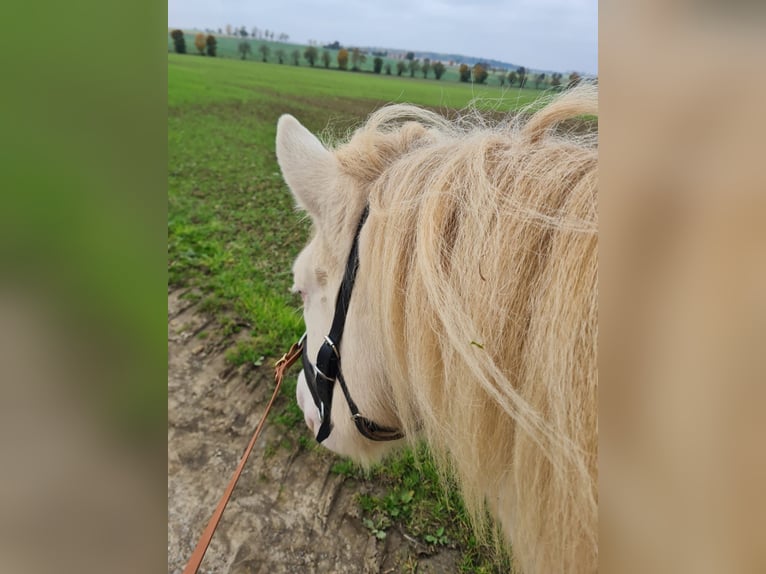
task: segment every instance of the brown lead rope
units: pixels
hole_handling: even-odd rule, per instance
[[[196,574],[226,506],[236,485],[242,471],[262,429],[268,414],[274,403],[279,391],[286,371],[301,355],[303,350],[302,341],[292,345],[290,349],[275,365],[275,388],[272,396],[239,463],[237,468],[214,512],[182,574]]]

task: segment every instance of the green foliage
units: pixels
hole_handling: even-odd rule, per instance
[[[520,88],[524,88],[526,84],[527,80],[527,71],[525,67],[524,66],[520,66],[517,70],[519,84]]]
[[[358,466],[350,459],[342,458],[337,461],[331,468],[331,472],[351,478],[363,478],[362,472]]]
[[[262,62],[267,62],[268,58],[270,54],[270,48],[268,44],[264,43],[263,43],[259,45],[258,49],[261,54],[262,60]]]
[[[366,55],[357,48],[353,48],[351,54],[352,70],[356,71],[360,70],[359,65],[366,62]]]
[[[386,75],[392,75],[392,70],[391,63],[389,62],[387,62],[384,67]]]
[[[300,62],[300,52],[297,48],[291,51],[291,58],[295,66],[299,66]]]
[[[535,85],[536,89],[540,89],[540,86],[545,82],[546,78],[546,74],[544,73],[538,73],[535,77]]]
[[[207,55],[211,57],[216,57],[217,41],[214,35],[208,35],[206,39]]]
[[[433,64],[433,70],[436,80],[440,80],[444,73],[446,69],[443,63],[441,62],[437,62]]]
[[[552,88],[555,90],[559,90],[561,86],[562,73],[556,72],[552,74],[550,83]]]
[[[186,47],[184,35],[183,31],[179,29],[175,29],[170,34],[173,40],[176,53],[182,54],[186,53]]]
[[[407,67],[407,63],[406,65],[404,61],[399,60],[396,65],[397,71],[397,76],[402,76],[403,73]]]
[[[281,48],[280,48],[275,51],[275,54],[277,58],[279,64],[283,64],[286,56],[285,50]]]
[[[322,53],[322,61],[324,65],[325,69],[330,67],[331,59],[330,53],[326,50],[325,49]]]
[[[304,52],[304,57],[309,63],[311,67],[314,67],[316,61],[318,57],[318,52],[317,48],[313,46],[308,46]]]
[[[345,48],[339,50],[337,56],[337,60],[339,69],[344,70],[348,69],[347,68],[349,55],[347,50]]]
[[[513,86],[518,80],[518,75],[516,71],[510,71],[508,75],[508,81],[510,86]]]
[[[226,354],[226,360],[230,365],[239,366],[248,363],[254,366],[261,366],[264,361],[264,356],[259,353],[257,349],[258,342],[256,337],[248,341],[239,341],[233,348],[228,350]]]
[[[459,68],[459,77],[461,82],[469,82],[471,78],[471,71],[467,64],[461,64]]]
[[[405,58],[410,61],[412,61],[414,58],[414,54],[411,50],[410,52],[407,52]]]
[[[485,67],[482,64],[478,63],[473,66],[472,73],[474,80],[474,82],[478,84],[484,84],[488,77],[488,73]]]
[[[379,74],[381,73],[383,65],[383,59],[380,57],[375,57],[373,61],[373,69],[374,73]]]
[[[370,530],[373,535],[379,540],[384,540],[387,535],[386,531],[391,525],[390,521],[384,516],[378,516],[374,522],[369,518],[364,518],[362,521],[363,525]]]
[[[431,62],[429,58],[425,58],[422,65],[423,78],[426,79],[427,75],[431,68]]]
[[[241,55],[241,60],[245,60],[248,54],[252,53],[252,48],[250,42],[246,40],[242,40],[239,44],[239,51]]]
[[[425,541],[430,544],[437,545],[445,545],[449,543],[448,537],[444,534],[445,530],[444,526],[440,526],[433,534],[426,534],[424,537]]]
[[[411,60],[409,66],[410,77],[414,77],[415,73],[420,70],[420,64],[419,60]]]

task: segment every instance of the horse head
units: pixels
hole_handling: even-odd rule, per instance
[[[397,444],[401,435],[397,432],[383,433],[384,440],[371,440],[364,431],[371,423],[374,428],[394,431],[398,422],[388,392],[389,386],[381,349],[365,297],[366,286],[365,271],[372,263],[368,248],[368,231],[361,220],[367,213],[367,192],[364,183],[344,172],[341,161],[292,116],[284,115],[279,120],[277,132],[277,157],[285,179],[292,192],[298,207],[308,215],[312,224],[312,237],[293,264],[294,283],[292,289],[302,297],[306,334],[304,345],[304,368],[298,378],[297,400],[310,430],[326,448],[364,463],[370,463],[381,458]],[[312,379],[324,374],[319,357],[323,346],[334,354],[338,370],[326,384],[334,390],[328,403],[326,428],[321,431],[325,407],[312,391],[316,384]],[[334,325],[340,324],[343,341],[332,341],[329,337]],[[343,281],[350,269],[357,276],[352,291]],[[342,288],[349,290],[349,296],[342,301],[339,293]],[[359,251],[354,260],[349,260],[353,248]],[[340,377],[345,388],[334,382]]]

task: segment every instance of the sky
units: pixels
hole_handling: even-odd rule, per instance
[[[422,50],[498,60],[530,68],[566,72],[576,71],[594,75],[598,73],[598,0],[389,0],[385,1],[331,0],[168,0],[168,27],[224,29],[229,24],[238,28],[244,25],[249,32],[255,27],[288,34],[291,42],[304,44],[314,39],[321,45],[338,40],[343,46],[365,46],[417,51]]]

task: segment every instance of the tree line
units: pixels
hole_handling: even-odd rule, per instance
[[[582,78],[577,72],[571,72],[564,87],[564,75],[558,72],[552,73],[549,78],[543,71],[532,75],[523,65],[512,71],[493,68],[481,61],[470,67],[464,63],[459,66],[458,71],[459,81],[485,84],[492,76],[502,88],[507,83],[511,87],[525,88],[531,79],[537,89],[547,84],[555,90],[573,87],[581,82]],[[312,68],[319,64],[329,69],[333,59],[329,49],[338,48],[335,58],[339,70],[346,70],[357,71],[362,71],[361,67],[367,60],[367,55],[358,48],[345,49],[336,42],[328,46],[320,53],[314,41],[302,51],[296,48],[288,52],[282,48],[277,48],[273,54],[280,65],[288,61],[296,66],[300,65],[301,55]],[[403,76],[406,72],[411,78],[420,73],[424,79],[431,73],[436,80],[440,80],[446,71],[446,66],[440,61],[432,62],[429,57],[419,61],[412,52],[407,52],[404,59],[396,62],[395,67],[377,54],[373,61],[372,73],[381,74]],[[200,55],[216,57],[217,41],[213,34],[198,33],[195,37],[194,44]],[[237,32],[243,39],[238,46],[238,53],[243,61],[252,54],[251,41],[243,40],[248,34],[244,26]],[[185,38],[182,30],[176,29],[171,32],[175,51],[182,54],[186,52]],[[257,48],[261,61],[268,62],[272,48],[267,44],[260,44]],[[268,30],[260,31],[256,28],[252,28],[252,37],[274,38],[274,33]],[[286,41],[290,37],[285,34],[280,34],[278,39]],[[227,25],[227,34],[231,31]]]

